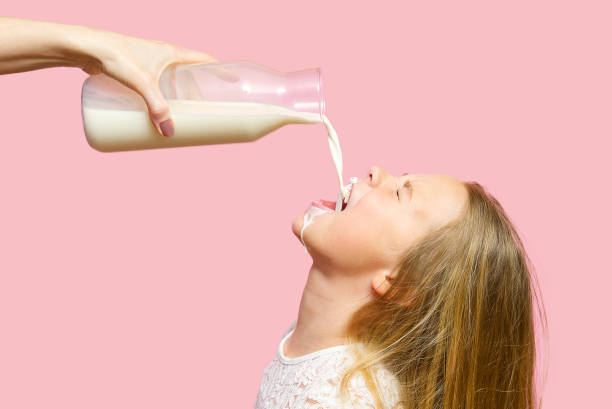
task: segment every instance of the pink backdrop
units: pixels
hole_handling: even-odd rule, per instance
[[[338,189],[323,125],[287,125],[255,143],[104,154],[89,148],[82,130],[79,93],[87,73],[64,67],[0,76],[2,131],[0,224],[0,408],[244,408],[253,406],[263,369],[273,357],[283,332],[295,317],[310,261],[291,231],[291,221],[312,199],[333,198]],[[609,194],[612,79],[610,3],[605,1],[515,1],[495,6],[486,1],[422,5],[380,0],[367,7],[356,1],[146,2],[107,1],[103,3],[59,0],[52,2],[4,2],[2,15],[82,25],[171,42],[210,53],[220,60],[247,59],[285,71],[321,66],[326,84],[328,116],[338,131],[344,154],[346,180],[353,175],[364,177],[370,165],[379,164],[394,173],[446,173],[461,179],[480,181],[500,200],[521,233],[540,278],[550,322],[550,364],[544,407],[601,407],[609,389],[611,280],[608,256],[611,199]]]

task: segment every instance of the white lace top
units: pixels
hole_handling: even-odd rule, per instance
[[[340,345],[320,350],[294,358],[289,358],[284,355],[284,343],[292,334],[296,324],[295,320],[285,334],[273,359],[264,370],[254,409],[312,409],[353,408],[358,409],[375,408],[375,401],[373,396],[370,392],[361,373],[355,374],[350,380],[348,389],[349,393],[347,403],[343,406],[339,391],[339,387],[342,376],[354,360],[351,345]],[[385,408],[400,408],[399,382],[391,372],[379,365],[374,370]]]

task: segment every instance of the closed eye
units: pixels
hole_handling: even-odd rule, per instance
[[[412,184],[411,183],[407,178],[402,186],[402,188],[406,188],[407,191],[410,192],[410,189],[412,188]],[[398,190],[397,188],[396,193],[399,200],[400,195],[399,194],[399,188]]]

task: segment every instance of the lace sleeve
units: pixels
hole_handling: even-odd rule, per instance
[[[363,374],[358,372],[351,377],[347,389],[347,399],[343,400],[340,394],[340,385],[344,374],[354,361],[354,356],[348,347],[338,346],[322,350],[314,355],[288,360],[278,353],[264,370],[261,383],[255,405],[256,409],[404,409],[400,402],[400,385],[395,376],[382,365],[376,365],[373,369],[372,374],[376,380],[384,408],[376,408],[374,396],[367,387]],[[294,322],[285,333],[286,336],[294,327]]]
[[[375,376],[377,380],[379,393],[385,409],[401,409],[405,406],[402,406],[400,390],[400,384],[392,373],[379,365],[374,371]],[[351,385],[349,388],[349,402],[344,407],[348,409],[384,409],[376,407],[374,395],[371,393],[366,384],[363,375],[359,373],[355,375],[351,380]]]

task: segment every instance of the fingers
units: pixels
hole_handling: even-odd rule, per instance
[[[157,131],[160,135],[167,136],[172,136],[174,133],[174,125],[168,103],[165,99],[158,85],[151,83],[145,83],[141,84],[137,84],[135,89],[143,98],[148,108],[150,119]]]
[[[93,65],[87,64],[80,68],[89,75],[94,75],[102,73],[102,70],[99,68]]]
[[[114,75],[115,78],[126,78],[126,80],[121,82],[133,89],[142,96],[148,109],[149,113],[150,119],[158,133],[165,136],[170,136],[174,135],[174,125],[168,103],[160,90],[158,81],[161,72],[154,71],[158,74],[137,65],[138,69],[128,72],[132,75]],[[198,63],[211,63],[218,62],[215,58],[206,53],[181,47],[174,46],[174,51],[165,43],[164,50],[171,50],[162,59],[167,63],[189,64]],[[235,82],[239,80],[237,76],[228,70],[212,66],[213,73],[220,78],[231,82]],[[132,65],[126,64],[127,68]]]
[[[150,86],[147,94],[145,98],[151,119],[157,130],[162,136],[170,136],[174,135],[174,125],[171,118],[169,106],[162,94],[158,86]]]

